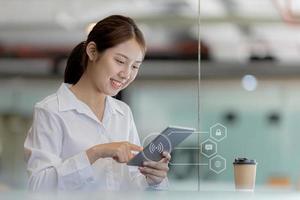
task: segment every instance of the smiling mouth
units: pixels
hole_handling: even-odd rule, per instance
[[[121,82],[113,79],[111,79],[111,84],[114,89],[119,89],[125,84]]]

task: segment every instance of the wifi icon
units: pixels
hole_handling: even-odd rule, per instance
[[[151,143],[150,144],[150,149],[149,147],[150,153],[154,153],[155,151],[159,151],[157,152],[162,153],[164,151],[164,147],[162,143],[161,142],[156,146],[155,144]]]

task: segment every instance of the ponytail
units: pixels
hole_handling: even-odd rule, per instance
[[[67,63],[65,70],[64,77],[64,82],[70,84],[76,84],[80,79],[85,70],[86,66],[85,61],[85,42],[81,42],[73,49],[68,58]]]

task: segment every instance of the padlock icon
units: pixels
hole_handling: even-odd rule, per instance
[[[222,134],[220,129],[217,129],[216,132],[216,136],[221,136]]]

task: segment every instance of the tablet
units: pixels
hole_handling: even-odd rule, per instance
[[[127,165],[136,166],[142,166],[143,162],[146,161],[158,161],[162,159],[162,152],[166,151],[170,153],[174,148],[175,147],[189,136],[195,131],[195,130],[196,129],[184,127],[170,126],[165,129],[158,135],[140,152],[131,159],[127,164]]]

